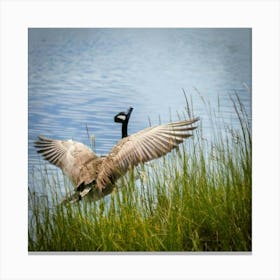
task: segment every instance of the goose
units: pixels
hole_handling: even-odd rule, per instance
[[[146,128],[131,135],[127,136],[127,126],[133,108],[130,107],[127,112],[121,112],[115,116],[114,121],[122,124],[122,138],[112,149],[107,156],[98,156],[88,147],[82,143],[71,140],[56,140],[40,135],[34,145],[38,153],[42,155],[47,161],[61,169],[63,173],[69,177],[73,184],[75,189],[75,196],[70,199],[71,202],[80,200],[94,189],[94,199],[97,200],[109,194],[113,191],[115,182],[129,170],[136,166],[160,157],[165,155],[182,143],[184,139],[192,136],[191,131],[198,127],[192,125],[200,119],[194,118]]]

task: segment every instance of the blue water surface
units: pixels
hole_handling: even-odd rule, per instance
[[[219,104],[224,120],[232,124],[238,123],[230,98],[233,94],[238,94],[249,116],[251,115],[251,96],[250,89],[252,82],[252,54],[251,29],[243,28],[231,29],[192,28],[164,29],[87,28],[89,29],[55,28],[51,29],[31,28],[28,32],[28,136],[29,182],[35,169],[42,161],[32,145],[40,134],[56,139],[72,139],[90,145],[89,135],[95,135],[95,150],[98,155],[106,155],[121,136],[121,126],[113,122],[114,115],[121,111],[125,111],[130,105],[134,108],[129,125],[129,135],[150,125],[149,121],[153,124],[163,123],[178,119],[177,113],[184,113],[186,106],[183,90],[193,101],[194,116],[199,116],[204,125],[206,137],[211,137],[211,131],[206,110],[201,98],[210,102],[215,106]]]

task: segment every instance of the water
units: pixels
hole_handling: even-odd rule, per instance
[[[159,115],[162,122],[169,122],[170,118],[177,121],[177,112],[184,113],[186,104],[182,90],[193,97],[195,116],[201,116],[207,135],[211,136],[211,130],[207,131],[207,113],[196,92],[216,105],[218,95],[223,116],[230,124],[237,122],[229,96],[236,92],[245,105],[248,114],[251,115],[251,97],[244,84],[250,87],[252,83],[251,66],[251,29],[114,29],[29,29],[28,68],[28,135],[29,183],[32,178],[31,174],[42,161],[32,145],[40,133],[53,139],[71,139],[89,144],[86,127],[90,134],[94,133],[96,154],[107,154],[121,136],[121,126],[113,122],[114,115],[132,106],[134,110],[129,123],[129,135],[150,125],[149,120],[154,124],[159,124]]]

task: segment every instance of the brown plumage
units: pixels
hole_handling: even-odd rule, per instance
[[[138,165],[140,163],[144,163],[156,158],[163,156],[179,145],[186,138],[193,135],[189,133],[197,127],[192,126],[199,118],[195,118],[190,120],[185,120],[147,128],[120,140],[106,157],[99,157],[89,148],[82,143],[69,140],[67,141],[53,140],[39,135],[39,140],[35,142],[35,146],[45,159],[62,169],[63,173],[67,175],[75,185],[75,189],[80,193],[80,198],[86,195],[93,187],[85,188],[88,185],[95,185],[102,195],[108,194],[108,191],[117,179],[124,174],[131,168]]]

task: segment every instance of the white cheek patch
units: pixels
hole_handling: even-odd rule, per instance
[[[121,115],[117,117],[120,119],[123,120],[127,119],[126,118],[126,116],[122,115]]]

